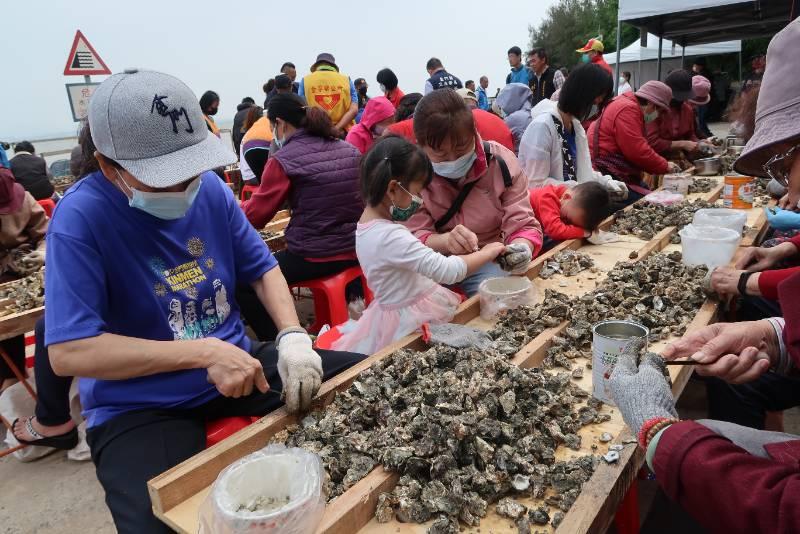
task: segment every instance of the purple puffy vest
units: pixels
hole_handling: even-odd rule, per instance
[[[307,258],[323,258],[354,251],[356,224],[364,209],[359,186],[359,167],[361,154],[355,147],[341,140],[332,140],[310,135],[303,129],[299,129],[287,139],[286,143],[274,156],[281,165],[291,181],[289,200],[291,211],[291,220],[285,231],[287,249],[292,253]]]

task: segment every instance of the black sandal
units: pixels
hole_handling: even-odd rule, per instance
[[[33,416],[26,420],[26,429],[30,435],[37,439],[30,441],[23,440],[14,435],[13,430],[20,419],[15,419],[12,425],[12,434],[21,444],[38,446],[49,447],[61,450],[70,450],[77,446],[79,439],[77,427],[75,427],[66,433],[56,436],[51,436],[47,437],[40,434],[33,428],[32,424]]]

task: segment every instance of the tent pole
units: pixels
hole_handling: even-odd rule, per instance
[[[659,36],[658,54],[657,63],[657,80],[661,81],[662,63],[663,37]]]
[[[618,91],[619,86],[620,70],[621,48],[621,22],[618,17],[617,25],[616,44],[616,61],[615,68],[614,91],[614,95],[616,95]]]
[[[740,48],[740,51],[738,55],[738,74],[740,85],[741,83],[743,78],[742,73],[742,53]]]
[[[682,45],[681,65],[681,69],[685,68],[685,45]]]

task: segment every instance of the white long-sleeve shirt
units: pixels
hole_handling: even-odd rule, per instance
[[[463,280],[468,272],[466,262],[458,256],[445,256],[433,250],[422,243],[404,226],[387,220],[380,219],[364,224],[359,224],[356,233],[356,252],[369,286],[375,297],[383,306],[410,302],[437,283],[442,284],[454,284]]]

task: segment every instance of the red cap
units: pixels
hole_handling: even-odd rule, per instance
[[[584,47],[576,50],[576,52],[581,53],[586,53],[590,51],[603,52],[604,50],[604,46],[602,42],[598,39],[589,39],[589,40]]]

